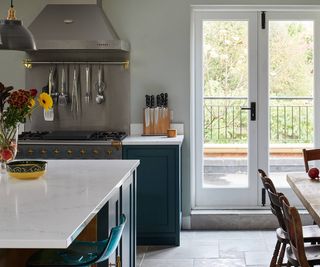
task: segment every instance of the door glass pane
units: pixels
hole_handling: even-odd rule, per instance
[[[248,155],[248,111],[243,111],[240,107],[248,105],[248,21],[203,21],[203,81],[204,85],[203,112],[204,141],[203,148],[204,155],[203,160],[203,178],[202,187],[219,187],[217,188],[248,187],[248,163],[247,159]]]
[[[302,148],[313,146],[313,110],[314,56],[313,21],[269,21],[269,111],[270,141],[269,154],[270,174],[278,187],[288,187],[286,180],[286,173],[291,172],[299,172],[304,171],[304,165],[302,155]]]

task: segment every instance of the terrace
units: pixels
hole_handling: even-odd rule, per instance
[[[247,105],[247,97],[204,97],[204,159],[203,163],[204,183],[204,187],[248,187],[247,172],[248,112],[240,108]],[[284,178],[287,172],[301,171],[304,167],[301,151],[303,147],[312,146],[313,140],[313,97],[270,97],[270,114],[269,122],[270,152],[270,171],[277,182],[277,186],[286,186],[286,182]]]

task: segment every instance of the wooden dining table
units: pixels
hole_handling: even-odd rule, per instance
[[[295,193],[314,220],[320,226],[320,179],[311,180],[306,173],[291,173],[287,175],[287,181],[292,189]]]

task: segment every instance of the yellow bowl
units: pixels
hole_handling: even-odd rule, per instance
[[[8,174],[13,177],[19,179],[36,179],[40,177],[45,174],[47,165],[47,161],[15,161],[8,163],[6,167]]]

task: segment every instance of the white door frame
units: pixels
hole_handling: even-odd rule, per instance
[[[320,14],[319,12],[306,12],[304,11],[296,13],[288,11],[278,11],[280,10],[270,13],[266,12],[266,30],[259,31],[259,37],[261,46],[261,50],[269,50],[268,44],[269,44],[268,36],[269,30],[268,31],[269,21],[288,21],[292,20],[297,21],[305,21],[310,20],[314,21],[314,56],[313,54],[314,62],[314,103],[313,101],[314,114],[319,114],[319,105],[315,105],[320,101],[315,100],[317,95],[319,94],[319,71],[319,35],[316,33],[319,32]],[[269,161],[270,160],[268,156],[270,148],[269,147],[269,134],[270,130],[268,126],[268,131],[263,131],[269,121],[269,79],[268,81],[269,73],[269,57],[268,53],[260,53],[260,57],[259,86],[259,90],[258,94],[259,98],[258,113],[260,116],[258,127],[258,133],[259,143],[258,151],[268,151],[268,153],[260,153],[258,158],[259,168],[261,168],[268,171]],[[293,205],[302,207],[301,203],[291,189],[287,188],[280,188],[280,191],[285,194]],[[314,118],[314,132],[317,133],[319,128],[319,121]],[[314,134],[314,146],[319,148],[319,138],[317,134]]]
[[[250,106],[250,102],[257,102],[257,57],[258,53],[257,48],[258,41],[257,36],[257,12],[253,11],[245,12],[205,12],[196,14],[195,23],[196,30],[195,43],[196,58],[197,62],[195,71],[197,84],[196,83],[195,103],[202,103],[203,99],[203,71],[201,66],[203,65],[202,59],[203,31],[203,21],[248,21],[248,101],[246,105]],[[199,178],[196,182],[196,205],[202,208],[211,207],[218,207],[223,204],[225,207],[232,208],[234,201],[231,197],[222,200],[221,196],[226,194],[236,196],[238,200],[237,202],[239,207],[247,206],[252,207],[256,207],[257,203],[256,191],[257,185],[257,179],[254,178],[257,168],[257,121],[250,121],[248,118],[248,156],[247,160],[248,164],[248,187],[244,188],[220,188],[214,189],[216,194],[212,195],[212,189],[208,188],[201,189],[202,182]],[[199,148],[203,146],[203,109],[196,108],[195,113],[196,120],[195,125],[196,147]],[[202,173],[203,163],[199,160],[203,158],[203,151],[197,148],[196,153],[197,162],[195,166],[197,174]],[[211,203],[206,203],[209,199]]]
[[[197,156],[196,145],[197,140],[196,127],[196,117],[197,115],[195,105],[196,107],[196,88],[200,85],[195,83],[199,80],[195,79],[199,74],[195,66],[200,63],[196,61],[196,47],[195,28],[196,16],[204,12],[223,11],[288,11],[311,12],[320,11],[320,5],[311,5],[302,7],[298,5],[278,5],[274,6],[266,5],[248,6],[244,5],[232,6],[219,5],[215,6],[201,5],[191,6],[191,29],[190,52],[191,57],[190,60],[190,75],[191,73],[190,86],[190,161],[191,165],[190,168],[191,190],[191,209],[197,209],[195,197],[196,191],[196,160]],[[320,63],[319,56],[314,55],[315,73],[315,85],[314,98],[315,102],[320,103],[320,89],[318,85],[320,85],[320,77],[319,73],[320,69]],[[263,140],[268,140],[268,133],[263,134],[259,133],[259,145],[258,149],[268,149],[268,142],[264,142]],[[320,45],[320,27],[316,26],[315,22],[315,53],[319,53]],[[320,123],[316,119],[314,125],[316,133],[320,133]],[[320,146],[320,136],[315,135],[315,139],[314,141],[316,147]],[[268,84],[261,80],[261,70],[259,70],[259,88],[262,88],[260,84],[264,82],[264,88]],[[315,114],[320,114],[320,105],[314,105]],[[266,105],[262,106],[260,102],[258,109],[267,109]],[[258,101],[261,102],[262,95],[259,92],[258,97]],[[267,166],[261,165],[259,167],[266,169]],[[262,162],[266,162],[266,160],[258,159]],[[261,130],[261,126],[259,123],[259,127]],[[261,119],[257,121],[260,123]],[[259,36],[260,39],[263,36]],[[260,61],[263,58],[259,58]]]

